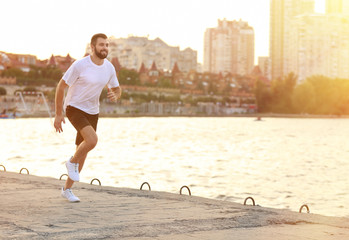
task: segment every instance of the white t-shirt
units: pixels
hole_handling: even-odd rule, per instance
[[[104,63],[101,65],[97,65],[92,62],[90,56],[87,56],[82,59],[75,61],[66,72],[62,78],[66,83],[69,87],[64,103],[64,110],[69,105],[77,108],[89,114],[99,114],[99,98],[102,91],[107,84],[109,88],[114,88],[119,86],[119,83],[116,74],[114,66],[106,59],[104,59]]]

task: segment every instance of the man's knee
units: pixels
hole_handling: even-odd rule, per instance
[[[97,135],[93,135],[95,136],[90,136],[89,138],[85,139],[87,146],[89,149],[92,149],[97,145],[98,139]]]
[[[84,128],[80,132],[85,142],[87,148],[90,150],[92,149],[97,145],[98,139],[97,135],[95,131],[91,126],[88,126]]]

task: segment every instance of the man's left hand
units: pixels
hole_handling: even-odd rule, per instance
[[[117,102],[117,101],[121,96],[121,91],[117,88],[109,89],[108,87],[108,91],[107,95],[108,99],[112,102]]]

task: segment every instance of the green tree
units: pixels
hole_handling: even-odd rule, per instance
[[[216,83],[211,81],[210,83],[209,81],[208,92],[209,94],[213,93],[211,94],[217,94],[218,90],[216,84]]]
[[[255,96],[257,103],[258,108],[258,112],[262,112],[260,113],[266,112],[270,112],[272,105],[272,95],[271,90],[263,81],[258,79],[255,84]]]
[[[297,82],[297,76],[292,72],[291,72],[283,79],[284,89],[283,100],[284,108],[284,112],[287,113],[293,113],[294,111],[292,100],[292,96]]]
[[[284,107],[283,99],[284,91],[284,86],[283,82],[281,78],[274,80],[271,83],[271,92],[272,100],[271,111],[277,113],[283,113]]]
[[[295,89],[292,98],[293,105],[296,113],[314,113],[316,110],[316,97],[314,88],[310,82],[305,82],[305,83],[298,85]]]
[[[338,96],[338,98],[335,104],[335,110],[336,108],[335,114],[340,115],[348,115],[349,113],[349,93],[348,95],[349,89],[349,80],[347,79],[337,79],[334,81],[338,82],[338,86],[340,86],[340,92]]]
[[[17,78],[17,84],[20,85],[33,85],[37,86],[40,85],[55,86],[60,79],[61,79],[63,74],[61,69],[57,67],[53,66],[40,67],[32,65],[31,65],[28,73],[24,72],[20,69],[16,68],[10,68],[3,71],[2,76],[6,76],[15,77]]]
[[[271,111],[277,113],[293,113],[294,111],[292,104],[292,97],[295,86],[297,81],[297,76],[293,73],[291,73],[286,76],[285,77],[274,80],[271,85],[272,101]]]
[[[179,94],[175,94],[175,95],[166,96],[165,99],[166,102],[177,102],[181,101],[180,95]]]
[[[164,77],[160,77],[158,82],[157,85],[158,87],[165,88],[173,88],[171,81],[171,79]]]
[[[250,79],[244,76],[236,76],[235,78],[239,86],[240,91],[248,92],[252,92],[253,90],[254,89],[250,89]]]
[[[140,83],[139,76],[138,72],[134,70],[122,69],[119,72],[118,79],[121,85],[139,85]]]
[[[337,111],[333,108],[337,104],[339,95],[340,95],[341,89],[340,83],[339,83],[333,79],[323,76],[313,76],[306,79],[306,82],[308,82],[313,86],[315,94],[315,102],[316,108],[312,110],[314,111],[311,113],[318,114],[333,114]]]
[[[37,79],[42,77],[41,74],[41,67],[35,66],[36,65],[31,65],[30,67],[30,71],[28,73],[28,77],[33,79]]]
[[[295,89],[292,99],[293,104],[295,108],[296,112],[302,113],[319,114],[334,114],[336,115],[349,114],[349,79],[334,79],[324,76],[316,75],[308,78],[302,83],[298,85]]]
[[[1,75],[5,77],[18,77],[16,78],[24,77],[26,75],[21,69],[17,68],[11,68],[4,70]]]
[[[52,80],[56,82],[57,82],[62,78],[63,74],[62,70],[54,66],[49,66],[47,67],[48,71],[48,75],[47,78]]]
[[[222,90],[222,95],[225,96],[229,96],[233,88],[231,87],[230,83],[227,83],[224,87],[223,92]]]

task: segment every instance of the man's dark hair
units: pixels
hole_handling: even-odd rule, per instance
[[[93,35],[91,39],[91,44],[95,46],[98,38],[108,39],[107,38],[107,36],[106,35],[102,33],[98,33],[98,34]]]

